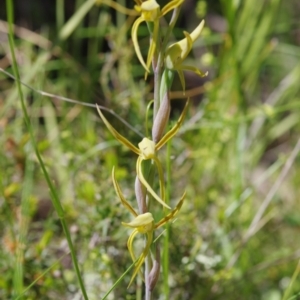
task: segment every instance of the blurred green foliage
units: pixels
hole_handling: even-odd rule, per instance
[[[256,2],[250,0],[238,1],[200,1],[184,3],[179,27],[174,32],[174,38],[182,38],[182,31],[191,29],[203,17],[206,21],[205,35],[196,43],[190,62],[201,69],[209,71],[209,76],[203,81],[186,72],[187,94],[192,96],[193,103],[179,136],[172,141],[173,179],[177,184],[172,186],[173,204],[186,188],[187,198],[176,222],[171,226],[170,271],[171,299],[281,299],[290,284],[289,297],[298,296],[300,291],[300,276],[293,276],[300,256],[299,230],[300,226],[300,162],[299,158],[300,108],[300,28],[299,20],[300,6],[298,1],[267,0]],[[24,87],[24,92],[38,145],[64,208],[89,298],[99,300],[131,263],[126,247],[128,232],[120,226],[120,221],[130,217],[118,201],[112,186],[111,169],[117,165],[118,179],[127,198],[133,200],[134,173],[134,160],[131,153],[114,141],[94,109],[64,102],[57,98],[51,100]],[[28,16],[22,17],[17,5],[16,52],[22,80],[36,89],[79,100],[85,103],[97,103],[112,109],[144,135],[146,105],[151,101],[153,82],[143,80],[143,71],[135,56],[130,38],[130,29],[135,17],[127,17],[104,5],[95,5],[90,1],[76,0],[74,6],[67,1],[57,0],[49,13],[54,12],[51,21],[43,22],[38,18],[31,21],[35,30],[25,29]],[[52,207],[48,189],[35,156],[25,127],[14,81],[0,72],[0,233],[2,246],[0,252],[0,299],[13,299],[28,287],[21,299],[79,299],[79,292],[64,234],[56,214]],[[6,37],[7,28],[4,18],[0,25],[0,67],[12,73],[10,53]],[[136,299],[135,288],[126,290],[130,278],[130,274],[110,295],[111,299]],[[115,118],[107,113],[110,122],[136,144],[142,139],[137,134],[126,128]],[[76,22],[71,33],[60,40],[62,29],[72,17]],[[174,99],[173,116],[176,121],[181,102]],[[146,54],[149,41],[141,39],[141,48]],[[83,15],[77,14],[88,1],[89,5]],[[258,211],[263,203],[268,204],[260,216]],[[173,98],[184,99],[180,93],[174,91]],[[143,36],[146,29],[141,27],[139,34]],[[34,4],[27,5],[29,15]],[[133,8],[133,0],[126,6]],[[158,286],[157,300],[161,291]]]

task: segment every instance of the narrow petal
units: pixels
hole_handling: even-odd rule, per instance
[[[180,81],[182,86],[183,92],[185,95],[185,80],[183,70],[182,72],[181,68],[178,68],[177,70]]]
[[[112,174],[112,179],[115,190],[117,194],[125,208],[127,208],[136,218],[138,215],[131,205],[128,203],[123,195],[119,186],[117,182],[115,176],[115,172],[113,167]]]
[[[150,73],[150,71],[143,59],[140,49],[138,41],[137,34],[138,28],[141,23],[145,21],[144,17],[141,16],[135,21],[132,27],[132,32],[131,30],[132,35],[133,45],[137,56],[140,62],[147,72]]]
[[[178,7],[185,1],[183,0],[174,0],[172,1],[171,1],[164,6],[161,10],[161,15],[165,15],[166,14],[170,11],[176,8],[177,7]]]
[[[156,50],[158,39],[159,21],[157,20],[158,21],[154,21],[154,25],[153,32],[151,39],[150,45],[148,53],[146,66],[150,71],[150,66],[154,55]],[[145,75],[145,81],[147,78],[148,72],[146,72]]]
[[[186,192],[184,192],[184,193],[177,205],[169,214],[157,223],[155,225],[155,229],[156,229],[162,226],[168,222],[170,220],[176,216],[176,215],[179,211],[182,205],[186,195]]]
[[[201,33],[204,26],[205,22],[203,19],[201,22],[194,30],[190,35],[192,39],[193,43],[198,39]]]
[[[135,237],[138,233],[138,231],[136,228],[131,234],[129,237],[128,241],[127,242],[127,246],[130,254],[133,261],[133,263],[136,259],[133,249],[133,241]]]
[[[136,276],[144,262],[149,252],[149,250],[151,246],[153,239],[153,233],[151,232],[150,231],[147,235],[147,243],[145,247],[136,264],[133,274],[129,283],[128,288],[129,288]]]
[[[137,229],[136,231],[135,229],[131,234],[128,240],[127,245],[129,252],[133,262],[137,261],[136,264],[140,261],[140,258],[137,260],[136,257],[133,250],[133,242],[135,237],[138,233]],[[133,280],[136,275],[133,274],[131,278],[131,280],[128,286],[128,289],[131,284]],[[140,271],[140,275],[143,276],[143,275]]]
[[[193,66],[183,65],[181,67],[182,70],[187,70],[191,71],[200,76],[203,77],[207,76],[208,72],[205,72],[205,73],[201,71],[197,68]]]
[[[156,165],[158,171],[159,177],[159,181],[161,196],[160,194],[161,198],[161,199],[165,199],[165,191],[164,176],[162,166],[158,158],[156,157],[153,158],[153,159]]]
[[[155,147],[156,151],[157,151],[173,137],[178,131],[184,120],[188,107],[189,103],[189,99],[188,99],[182,112],[177,122],[172,128],[172,129],[168,131],[156,145]]]
[[[97,109],[100,116],[102,120],[108,129],[115,138],[125,146],[134,152],[138,155],[140,155],[140,150],[136,147],[129,141],[115,130],[110,124],[106,118],[105,118],[97,104],[96,105]]]
[[[182,61],[187,57],[193,46],[193,41],[191,36],[188,32],[184,31],[184,34],[186,38],[180,42],[178,43],[181,45],[182,51],[181,59]]]
[[[141,165],[142,159],[140,156],[137,161],[137,165],[136,166],[137,170],[137,174],[141,182],[147,189],[150,194],[161,204],[165,207],[169,209],[171,209],[154,191],[149,184],[145,179],[143,175]]]

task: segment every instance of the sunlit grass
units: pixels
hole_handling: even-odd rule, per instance
[[[228,24],[223,34],[207,30],[206,35],[199,43],[193,63],[209,72],[209,80],[201,89],[201,103],[196,96],[179,138],[174,139],[171,144],[171,157],[166,153],[165,164],[170,158],[176,172],[168,173],[175,185],[170,188],[170,202],[175,203],[178,195],[187,189],[187,197],[179,218],[168,230],[170,265],[166,264],[171,299],[239,299],[241,294],[246,299],[281,299],[285,293],[291,298],[299,292],[300,284],[297,266],[299,251],[298,233],[300,224],[299,201],[299,150],[296,146],[299,138],[300,105],[299,86],[300,79],[299,46],[291,32],[300,27],[289,21],[292,17],[292,4],[271,0],[258,3],[249,0],[238,2],[221,1],[216,9]],[[0,146],[0,208],[1,239],[3,246],[0,251],[0,298],[9,299],[20,294],[22,299],[57,298],[74,299],[81,294],[69,254],[70,249],[66,242],[67,237],[72,240],[84,286],[90,300],[104,296],[131,264],[126,248],[127,231],[119,225],[128,216],[115,195],[111,179],[111,168],[116,165],[117,176],[128,201],[134,201],[134,193],[126,187],[133,185],[134,177],[128,170],[134,169],[134,161],[128,151],[113,140],[97,116],[95,109],[64,102],[58,98],[50,99],[23,87],[24,103],[29,115],[36,147],[40,153],[59,202],[65,210],[62,215],[70,234],[64,233],[59,216],[51,204],[51,194],[41,171],[41,163],[37,161],[29,129],[25,125],[16,83],[0,72]],[[148,102],[152,99],[151,82],[146,84],[130,43],[128,31],[134,20],[131,16],[122,28],[123,16],[118,12],[115,19],[107,6],[90,6],[80,20],[75,17],[85,1],[77,1],[73,17],[76,21],[66,34],[66,21],[58,8],[66,4],[58,0],[56,28],[36,34],[22,34],[21,27],[16,28],[15,53],[21,80],[39,90],[94,104],[95,102],[112,109],[140,132],[144,132],[145,113]],[[134,296],[135,288],[126,289],[130,279],[129,271],[107,298],[116,299]],[[108,120],[137,144],[141,138],[110,115]],[[7,43],[1,49],[1,68],[13,74],[11,60],[6,57],[11,51]],[[202,67],[197,51],[211,53],[210,63]],[[167,294],[166,281],[160,280],[155,296]],[[179,117],[174,109],[174,122]],[[64,41],[58,40],[62,31]],[[193,92],[187,89],[186,96]]]

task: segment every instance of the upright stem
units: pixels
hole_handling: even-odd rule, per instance
[[[149,281],[148,278],[152,268],[153,263],[152,261],[151,252],[151,248],[145,260],[145,300],[152,300],[152,292],[148,286]],[[152,186],[154,180],[153,171],[153,163],[152,165],[151,163],[150,168],[148,175],[148,181],[151,185]],[[152,197],[149,193],[147,193],[148,201],[148,212],[150,209],[151,201]],[[145,243],[146,245],[147,241],[145,238]]]
[[[164,60],[164,52],[166,48],[168,41],[179,15],[180,7],[174,9],[166,34],[163,38],[163,41],[161,45],[158,45],[158,55],[154,55],[153,61],[154,77],[154,93],[153,122],[156,117],[162,100],[165,95],[161,95],[161,84],[167,87],[166,93],[169,93],[173,79],[173,72],[168,72],[167,78],[168,78],[167,82],[162,83],[162,75],[164,70],[163,66]],[[164,244],[164,290],[167,300],[169,295],[168,278],[168,258],[169,254],[166,250],[168,243],[168,228],[167,231],[166,238]],[[147,279],[152,266],[151,254],[149,253],[145,261],[145,289],[146,287],[145,296],[145,300],[152,300],[152,294],[151,290],[147,286]],[[170,156],[170,146],[168,146],[168,156]],[[170,173],[170,166],[168,166],[168,173]],[[169,179],[167,182],[168,187],[170,186]]]
[[[152,295],[152,291],[150,289],[147,284],[148,282],[147,278],[148,278],[150,272],[152,267],[152,261],[151,254],[150,251],[145,261],[145,300],[151,300],[153,299]]]
[[[162,73],[162,70],[163,56],[160,51],[162,49],[157,49],[160,54],[159,54],[157,58],[157,52],[155,53],[152,64],[154,71],[154,98],[153,103],[153,121],[155,120],[160,104],[160,85]],[[145,260],[145,300],[151,300],[152,298],[152,292],[148,286],[147,283],[149,282],[148,279],[152,266],[151,250]],[[148,209],[149,207],[149,202],[148,204]]]
[[[169,243],[170,227],[168,222],[166,225],[166,231],[164,237],[163,258],[163,288],[165,299],[169,299],[169,294],[170,292],[168,280],[169,276]],[[167,144],[167,159],[166,157],[167,165],[167,175],[166,200],[166,204],[169,204],[171,186],[170,182],[171,176],[171,143],[170,140]]]
[[[154,56],[154,61],[153,65],[154,69],[154,102],[153,119],[154,121],[157,114],[159,108],[160,102],[163,99],[160,99],[160,89],[161,81],[163,70],[163,66],[164,52],[168,42],[171,34],[178,18],[180,12],[181,6],[174,9],[172,15],[167,31],[164,37],[163,36],[163,41],[159,49],[159,53],[158,58]]]
[[[155,120],[160,104],[160,88],[162,73],[163,70],[162,65],[163,56],[161,53],[158,58],[157,64],[154,71],[154,103],[153,116],[153,120]]]

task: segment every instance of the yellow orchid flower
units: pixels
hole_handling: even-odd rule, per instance
[[[136,261],[134,270],[128,287],[131,285],[138,272],[139,272],[148,254],[153,241],[153,235],[154,231],[164,225],[169,221],[174,218],[179,211],[182,205],[185,198],[186,193],[185,192],[179,201],[176,207],[167,215],[159,221],[160,222],[155,223],[152,214],[148,212],[139,215],[127,201],[122,193],[120,188],[116,180],[115,175],[114,168],[112,174],[112,178],[115,190],[122,203],[127,210],[135,217],[134,220],[128,223],[122,222],[123,226],[129,227],[134,229],[129,238],[127,244],[132,260]],[[147,235],[147,241],[145,247],[137,260],[133,248],[133,243],[135,236],[139,233]]]
[[[204,26],[204,19],[194,30],[191,34],[185,31],[184,32],[185,38],[171,45],[166,49],[165,56],[165,67],[168,69],[177,71],[184,91],[185,91],[185,82],[184,77],[183,70],[188,70],[193,72],[202,77],[207,75],[207,71],[206,73],[201,72],[200,70],[193,66],[183,65],[183,62],[186,58],[190,52],[192,48],[194,43],[199,37]]]
[[[154,0],[148,0],[143,2],[139,1],[134,1],[138,4],[134,7],[141,15],[134,23],[132,27],[132,38],[135,51],[140,62],[146,70],[145,76],[145,80],[147,78],[147,74],[150,73],[150,69],[151,62],[155,52],[158,40],[159,24],[159,19],[173,9],[181,5],[184,0],[175,0],[171,1],[161,9],[158,3]],[[153,30],[148,53],[147,58],[146,64],[142,56],[139,45],[137,36],[138,28],[142,22],[153,22]]]
[[[139,148],[135,146],[128,140],[116,131],[104,116],[98,106],[97,107],[98,112],[105,125],[115,138],[125,146],[131,150],[138,155],[136,166],[137,175],[142,184],[146,187],[148,191],[160,204],[169,209],[171,208],[165,203],[165,198],[164,177],[163,170],[160,162],[156,154],[156,152],[166,144],[178,131],[183,121],[188,107],[189,101],[188,100],[176,124],[161,138],[159,142],[155,144],[154,142],[147,138],[143,138],[143,140],[138,144]],[[144,177],[142,170],[142,161],[152,159],[157,167],[159,177],[160,193],[159,197],[152,188]]]

